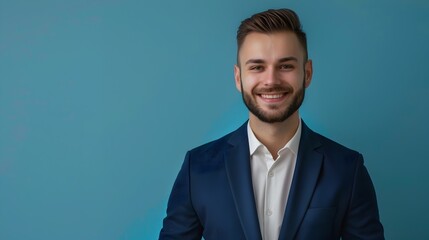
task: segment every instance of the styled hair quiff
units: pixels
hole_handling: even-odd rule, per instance
[[[296,34],[297,37],[304,50],[304,62],[306,62],[308,58],[307,43],[306,35],[302,28],[298,15],[292,10],[288,9],[270,9],[263,12],[257,13],[246,19],[242,21],[237,31],[237,61],[238,59],[238,54],[243,43],[247,35],[253,32],[269,34],[269,33],[273,33],[285,31],[290,31]]]

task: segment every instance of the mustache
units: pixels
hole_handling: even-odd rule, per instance
[[[254,93],[259,94],[273,93],[286,92],[291,92],[293,91],[292,87],[286,86],[273,86],[271,87],[261,87],[254,90]]]

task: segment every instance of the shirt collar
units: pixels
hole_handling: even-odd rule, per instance
[[[297,155],[301,136],[302,125],[300,119],[298,127],[293,137],[287,142],[285,146],[281,148],[278,152],[279,153],[285,149],[289,149],[290,150],[296,155]],[[248,122],[247,127],[248,138],[249,144],[250,156],[252,156],[259,147],[263,146],[265,147],[256,137],[253,132],[253,131],[250,126],[250,122]]]

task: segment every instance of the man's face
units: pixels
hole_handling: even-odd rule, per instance
[[[305,61],[305,53],[296,36],[293,32],[280,32],[271,34],[255,33],[251,33],[247,35],[240,49],[238,57],[239,63],[234,68],[236,87],[242,93],[243,99],[250,112],[251,118],[256,117],[261,121],[269,123],[282,122],[289,118],[293,114],[295,114],[303,102],[305,90],[310,84],[312,73],[312,65],[311,61]]]

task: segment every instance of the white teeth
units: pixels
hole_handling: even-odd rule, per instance
[[[261,94],[262,98],[266,98],[271,99],[279,98],[283,96],[283,94]]]

